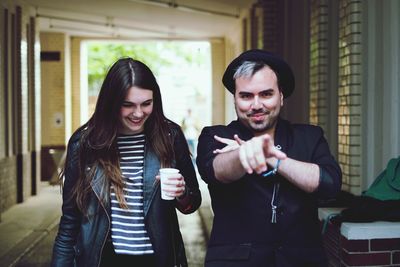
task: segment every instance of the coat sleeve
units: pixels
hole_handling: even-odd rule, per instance
[[[192,161],[188,145],[184,135],[180,127],[177,124],[174,130],[175,134],[174,139],[174,150],[176,162],[176,166],[180,171],[185,180],[186,186],[185,194],[176,201],[176,206],[178,210],[185,214],[191,213],[197,210],[201,203],[201,192],[200,192],[195,170]]]
[[[327,141],[324,137],[323,131],[320,127],[316,127],[318,130],[315,141],[317,140],[312,153],[312,162],[316,164],[320,167],[319,185],[315,193],[316,193],[319,199],[327,199],[334,198],[340,192],[342,183],[342,173],[339,165],[334,158],[331,153]]]
[[[204,127],[199,137],[197,152],[197,156],[196,163],[201,177],[207,184],[220,185],[225,185],[216,179],[214,169],[213,162],[217,154],[214,154],[214,150],[221,149],[226,145],[222,143],[215,140],[214,136],[216,135],[225,138],[232,139],[234,138],[234,134],[238,134],[240,137],[240,133],[231,131],[225,126],[218,125],[214,126]]]
[[[64,172],[65,178],[63,185],[63,194],[62,215],[60,220],[59,227],[55,240],[52,257],[51,266],[74,266],[75,251],[74,248],[81,223],[81,216],[74,197],[72,197],[72,191],[79,177],[78,162],[78,141],[71,138],[68,145],[66,163]]]
[[[218,183],[218,181],[215,177],[214,169],[213,164],[214,158],[217,156],[212,152],[218,147],[214,147],[217,142],[214,141],[214,132],[212,127],[205,127],[202,131],[199,137],[197,156],[196,163],[201,177],[207,184],[214,183]]]

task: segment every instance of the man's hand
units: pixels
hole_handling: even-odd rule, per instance
[[[268,170],[267,163],[266,164],[267,159],[272,157],[282,160],[286,158],[286,154],[282,152],[274,146],[274,142],[270,135],[266,134],[259,136],[255,137],[245,142],[241,145],[239,149],[240,161],[242,165],[246,172],[250,174],[254,171],[259,174]]]
[[[216,154],[220,154],[235,150],[239,148],[242,143],[243,145],[244,141],[239,138],[238,135],[235,134],[234,136],[234,140],[227,138],[223,138],[216,135],[213,138],[219,142],[226,144],[226,146],[225,147],[221,149],[217,149],[213,151],[215,155]]]
[[[266,162],[267,158],[276,158],[281,160],[286,158],[286,154],[282,152],[275,147],[272,139],[270,135],[266,134],[260,136],[254,137],[248,141],[244,141],[240,139],[237,135],[234,135],[234,139],[224,138],[217,136],[213,137],[220,142],[226,144],[225,148],[213,150],[215,154],[221,154],[225,153],[239,149],[240,162],[246,172],[250,174],[254,171],[261,173],[267,171],[268,168]]]

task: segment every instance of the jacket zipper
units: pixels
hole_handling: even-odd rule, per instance
[[[277,218],[276,211],[277,207],[275,202],[279,192],[280,183],[275,181],[273,189],[273,193],[271,201],[271,207],[272,213],[271,222],[272,224],[276,224],[277,222]]]
[[[275,182],[274,185],[273,189],[273,193],[271,201],[271,208],[272,212],[271,221],[272,224],[276,224],[277,222],[277,216],[276,212],[277,206],[275,205],[276,199],[279,193],[280,182]],[[279,150],[282,150],[282,148],[280,145],[278,145],[274,147]],[[276,167],[275,171],[272,173],[275,175],[278,167]],[[278,165],[276,166],[279,166],[279,161],[278,159]]]
[[[109,235],[111,220],[105,207],[96,192],[93,188],[93,186],[92,185],[92,189],[94,193],[98,199],[98,200],[100,204],[104,210],[108,219],[108,226],[107,235],[105,239],[104,239],[102,244],[100,256],[97,265],[97,267],[99,267],[101,262],[101,256],[107,239],[108,233]]]

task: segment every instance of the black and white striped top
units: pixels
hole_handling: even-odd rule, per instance
[[[126,201],[128,205],[128,209],[124,209],[120,207],[116,198],[113,188],[111,188],[111,231],[114,248],[117,254],[126,254],[135,255],[150,254],[154,253],[148,234],[145,228],[144,221],[143,196],[143,172],[144,164],[145,134],[130,135],[118,136],[118,148],[120,160],[120,166],[125,184],[124,193]]]

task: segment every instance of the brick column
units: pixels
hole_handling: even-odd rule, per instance
[[[283,10],[282,6],[284,1],[274,0],[259,0],[258,5],[262,8],[263,14],[262,16],[263,20],[263,35],[262,33],[263,41],[263,49],[282,55],[283,49],[282,41],[283,39]]]
[[[327,118],[328,112],[327,108],[328,70],[328,43],[329,39],[328,26],[328,0],[312,0],[311,3],[310,26],[310,110],[309,108],[310,123],[321,126],[326,133],[327,130]]]
[[[320,1],[316,0],[312,0],[310,12],[310,74],[309,78],[310,84],[309,107],[309,122],[323,128],[330,147],[331,152],[335,157],[337,156],[338,138],[337,113],[338,115],[338,23],[337,19],[338,11],[338,3],[335,1],[324,0]]]
[[[338,123],[339,161],[343,174],[343,189],[354,194],[361,194],[360,181],[361,149],[361,95],[362,93],[361,76],[361,1],[351,0],[341,0],[339,4],[339,100]]]

